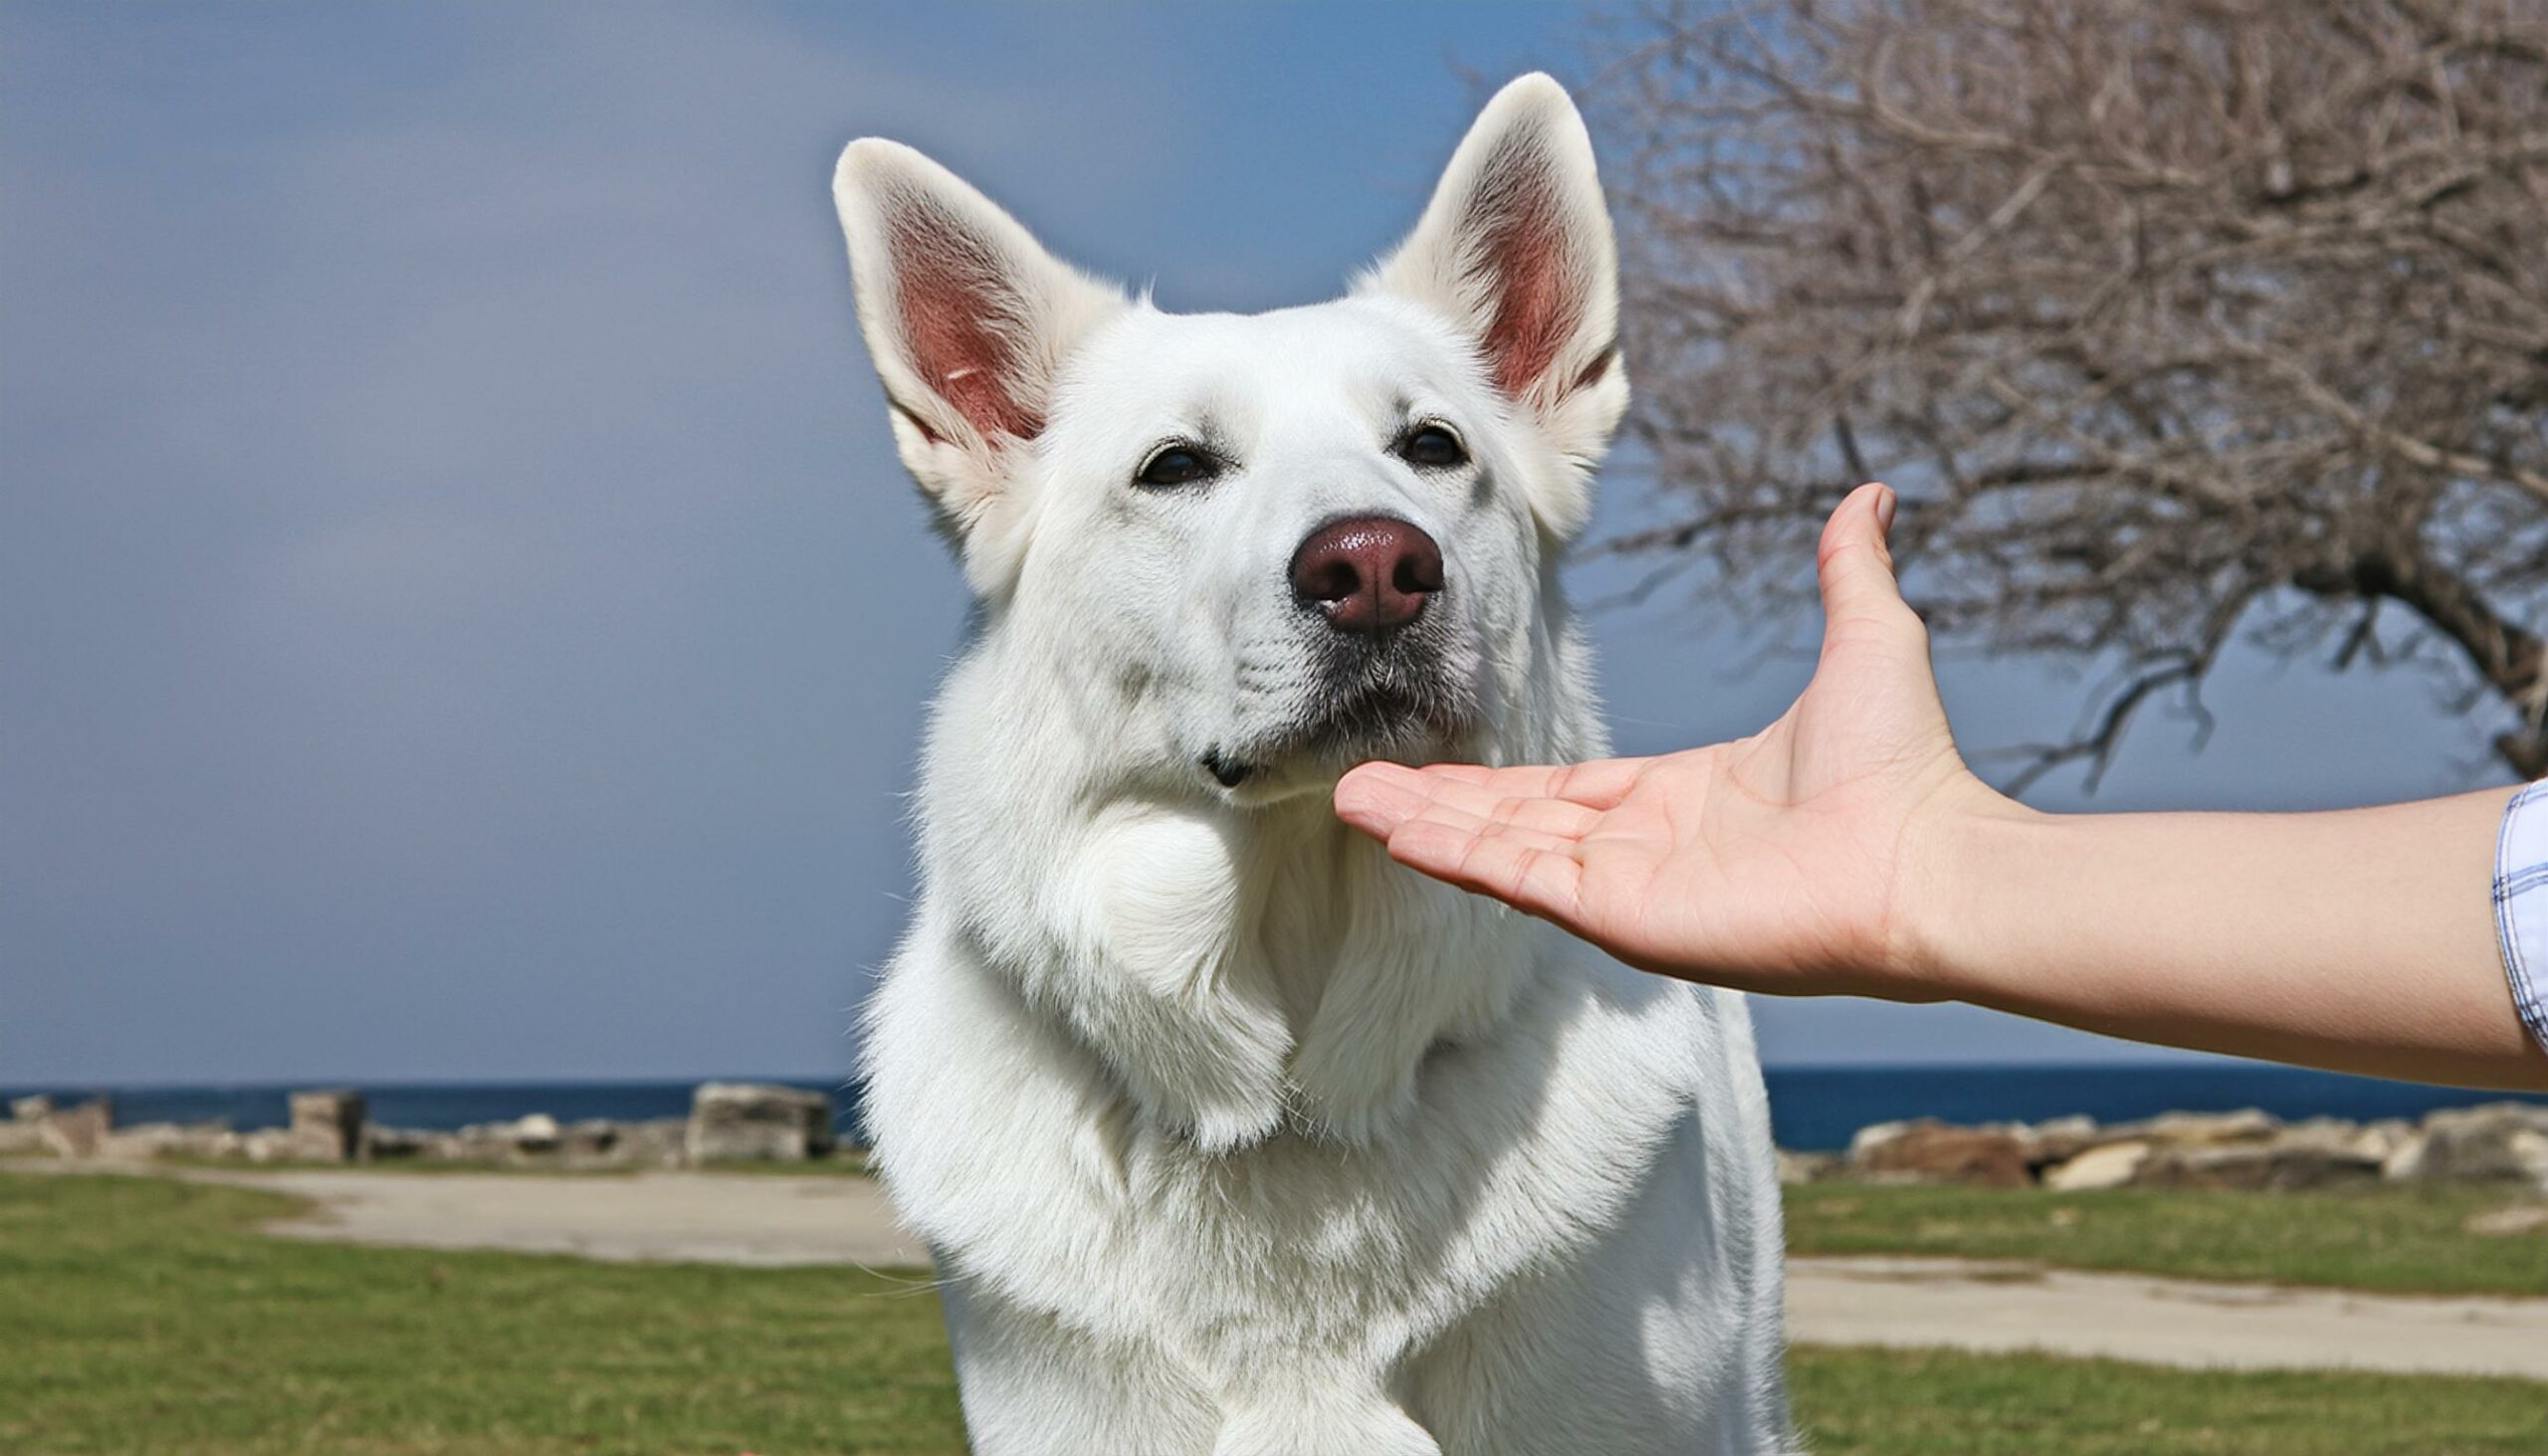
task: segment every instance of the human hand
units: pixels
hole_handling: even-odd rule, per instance
[[[1969,814],[2023,814],[1971,773],[1956,749],[1937,690],[1924,627],[1898,593],[1886,539],[1897,502],[1889,488],[1868,484],[1848,496],[1826,523],[1816,561],[1826,626],[1814,678],[1786,715],[1750,738],[1652,757],[1527,767],[1360,765],[1337,785],[1335,810],[1411,868],[1555,922],[1623,960],[1649,970],[1752,990],[1789,994],[1849,993],[1910,1000],[1941,997],[1921,914],[1954,819]]]

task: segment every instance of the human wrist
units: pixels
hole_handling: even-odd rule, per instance
[[[2060,835],[2060,818],[2030,809],[1967,773],[1962,781],[1940,791],[1906,834],[1897,892],[1897,915],[1886,973],[1893,999],[1927,1001],[1985,999],[2011,939],[2010,914],[2034,901],[2025,888],[2027,877],[2041,868],[2052,840]]]

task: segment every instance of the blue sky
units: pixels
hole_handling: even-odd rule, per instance
[[[1320,298],[1407,227],[1487,80],[1534,68],[1580,75],[1584,16],[1563,6],[1026,9],[648,5],[83,5],[17,0],[0,9],[0,1083],[833,1073],[848,1064],[851,1011],[892,942],[909,888],[901,799],[925,698],[960,637],[963,595],[897,464],[855,328],[826,179],[844,140],[885,133],[937,154],[1082,265],[1155,287],[1164,307],[1251,309]],[[2475,730],[2441,714],[2421,684],[2236,660],[2212,695],[2223,728],[2199,756],[2178,724],[2147,724],[2109,780],[2099,806],[2330,807],[2500,781]],[[1721,630],[1703,600],[1598,619],[1619,742],[1639,751],[1749,731],[1793,696],[1805,665]],[[1774,1002],[1760,1008],[1768,1055],[1790,1063],[2112,1056],[2115,1045],[1967,1010]],[[1949,664],[1950,707],[1969,746],[2039,739],[2072,721],[2081,683],[2041,666]],[[1614,481],[1601,524],[1634,520],[1639,488]],[[2079,806],[2065,782],[2034,801]]]

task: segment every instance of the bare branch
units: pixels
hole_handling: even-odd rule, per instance
[[[1708,570],[1650,578],[1631,597],[1683,579],[1747,611],[1804,601],[1811,541],[1830,502],[1862,479],[1886,478],[1906,495],[1900,542],[1942,643],[2127,665],[2071,742],[2029,747],[2024,783],[2065,762],[2099,775],[2140,708],[2156,698],[2201,714],[2200,684],[2229,640],[2350,671],[2402,662],[2504,726],[2500,761],[2534,775],[2548,766],[2548,10],[2529,0],[1759,0],[1732,15],[1664,4],[1621,24],[1592,99],[1620,222],[1627,342],[1640,389],[1632,424],[1672,508],[1664,523],[1604,547],[1704,562]],[[2381,651],[2387,620],[2406,646]]]

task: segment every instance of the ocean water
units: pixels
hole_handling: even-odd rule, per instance
[[[2505,1100],[2513,1095],[2425,1086],[2252,1064],[2156,1062],[2038,1066],[1773,1068],[1766,1073],[1779,1144],[1803,1151],[1842,1147],[1859,1127],[1899,1119],[1932,1116],[1952,1123],[2032,1122],[2081,1113],[2110,1123],[2175,1111],[2226,1111],[2254,1106],[2284,1119],[2416,1117],[2434,1109]],[[634,1120],[684,1116],[695,1084],[686,1081],[389,1084],[363,1087],[374,1123],[439,1131],[546,1112],[564,1123],[587,1118]],[[59,1087],[10,1089],[9,1098],[41,1091],[65,1102],[106,1091],[115,1098],[117,1123],[226,1120],[241,1130],[282,1125],[287,1119],[285,1085],[207,1087]],[[841,1136],[858,1139],[857,1098],[848,1082],[762,1079],[827,1092],[835,1099]],[[2548,1094],[2515,1099],[2548,1104]]]

